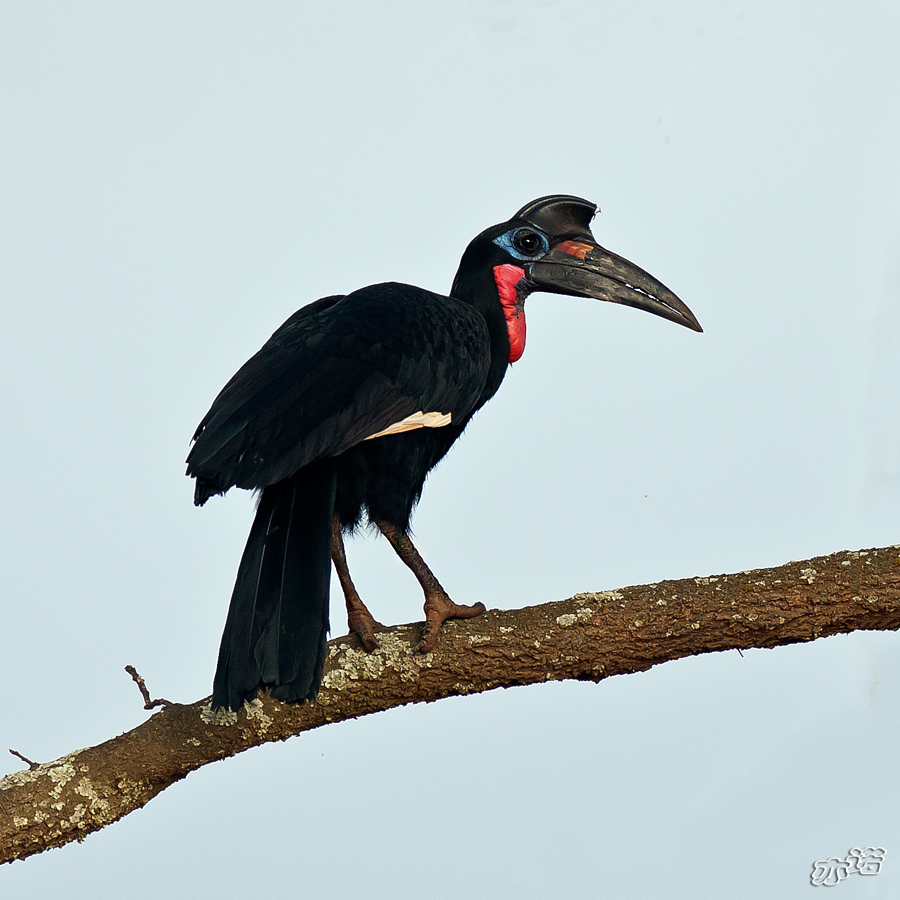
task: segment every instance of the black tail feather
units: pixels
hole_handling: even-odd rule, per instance
[[[220,646],[212,698],[212,708],[240,709],[245,700],[253,699],[260,687],[270,686],[272,697],[285,702],[302,702],[316,697],[321,681],[326,651],[331,563],[331,527],[334,505],[336,476],[334,462],[329,459],[302,468],[294,475],[263,490],[239,569]]]

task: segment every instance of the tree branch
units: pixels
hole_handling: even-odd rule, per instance
[[[354,636],[331,640],[322,689],[316,703],[291,707],[264,696],[235,713],[211,713],[208,698],[189,705],[171,704],[131,731],[100,744],[0,779],[0,863],[20,859],[86,836],[141,807],[167,787],[202,766],[266,742],[280,740],[323,725],[403,705],[510,686],[565,679],[599,681],[608,676],[641,671],[668,660],[715,651],[778,646],[856,630],[897,630],[900,626],[900,545],[876,550],[840,553],[774,568],[708,578],[691,578],[606,592],[577,594],[569,600],[515,610],[491,610],[476,620],[445,623],[438,649],[423,656],[412,653],[421,625],[398,626],[379,632],[380,650],[366,654]]]

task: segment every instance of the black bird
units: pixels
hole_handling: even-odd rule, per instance
[[[316,698],[326,656],[331,561],[345,594],[349,625],[369,652],[377,647],[376,622],[356,592],[347,566],[342,536],[367,520],[378,528],[420,582],[425,594],[426,623],[417,651],[431,651],[446,617],[469,618],[484,612],[483,603],[463,607],[452,602],[409,539],[410,518],[429,472],[463,432],[472,416],[497,392],[509,365],[521,357],[525,343],[524,301],[531,292],[540,291],[595,298],[636,307],[701,332],[693,313],[665,286],[637,266],[597,245],[589,228],[597,206],[574,196],[552,195],[530,202],[507,221],[479,233],[464,253],[448,297],[401,283],[378,284],[316,301],[295,312],[225,386],[198,427],[187,462],[187,474],[195,479],[195,505],[234,486],[260,491],[257,511],[239,568],[219,652],[211,705],[236,710],[265,686],[280,701],[295,702]]]

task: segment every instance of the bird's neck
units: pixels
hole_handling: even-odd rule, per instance
[[[481,313],[487,325],[490,339],[491,361],[484,390],[476,408],[487,402],[499,387],[511,361],[518,359],[524,346],[524,311],[520,302],[516,311],[515,286],[512,282],[511,273],[503,272],[497,275],[491,266],[465,266],[465,258],[454,280],[450,295],[455,298],[473,307]],[[516,328],[521,340],[516,345],[514,334]]]

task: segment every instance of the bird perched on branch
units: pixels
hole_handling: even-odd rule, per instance
[[[260,492],[257,510],[239,568],[219,652],[212,707],[238,709],[262,687],[283,702],[300,702],[315,698],[321,683],[329,624],[329,587],[332,562],[345,596],[349,626],[369,652],[378,646],[377,623],[358,595],[348,569],[342,536],[366,520],[376,526],[417,578],[425,594],[425,624],[417,651],[432,650],[444,619],[477,617],[486,608],[480,603],[465,607],[452,601],[409,539],[410,518],[429,472],[448,451],[474,415],[497,391],[510,364],[522,357],[526,335],[524,301],[536,291],[594,298],[639,308],[700,332],[698,320],[673,292],[637,266],[597,245],[589,228],[597,206],[574,196],[552,195],[528,203],[509,220],[483,231],[466,248],[448,297],[402,283],[377,284],[315,301],[295,312],[225,386],[198,427],[187,462],[187,474],[196,479],[194,501],[197,506],[235,486]]]

